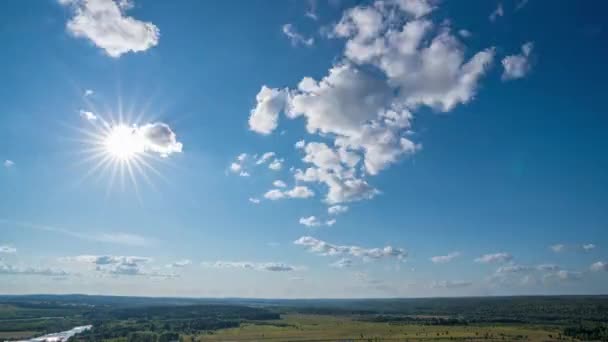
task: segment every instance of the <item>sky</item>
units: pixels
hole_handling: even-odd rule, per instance
[[[608,52],[604,2],[482,0],[466,2],[430,0],[222,1],[81,0],[5,1],[0,12],[1,73],[4,86],[0,90],[0,294],[57,293],[201,297],[326,298],[463,296],[549,294],[605,294],[608,281],[608,107],[605,102]]]

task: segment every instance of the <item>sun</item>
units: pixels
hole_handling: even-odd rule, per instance
[[[118,161],[126,162],[145,152],[145,139],[138,130],[125,124],[118,124],[109,129],[103,141],[106,153],[114,159]]]

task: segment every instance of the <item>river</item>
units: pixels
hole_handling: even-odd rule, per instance
[[[26,340],[16,341],[19,342],[62,342],[66,341],[71,337],[84,331],[91,329],[92,325],[81,326],[75,327],[70,330],[65,331],[56,333],[49,334],[42,336],[33,338]]]

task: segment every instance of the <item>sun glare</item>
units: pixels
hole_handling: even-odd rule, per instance
[[[119,124],[111,128],[106,137],[104,143],[106,151],[112,158],[122,161],[127,161],[139,154],[143,153],[145,150],[145,143],[144,139],[139,132],[133,128],[123,124]]]

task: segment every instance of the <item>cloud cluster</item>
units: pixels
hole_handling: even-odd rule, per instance
[[[283,272],[295,271],[297,268],[288,264],[280,263],[269,262],[265,263],[245,261],[217,261],[215,262],[204,262],[201,264],[205,267],[212,268],[225,269],[229,268],[244,269],[260,271]]]
[[[118,1],[114,0],[59,0],[60,4],[68,6],[73,10],[74,15],[68,22],[66,26],[69,33],[76,37],[86,38],[105,51],[110,57],[119,58],[123,53],[144,51],[158,44],[160,32],[157,26],[152,23],[141,21],[125,15],[125,11],[132,7],[132,3],[127,0]]]
[[[326,202],[333,204],[370,199],[380,193],[363,177],[377,174],[406,156],[416,152],[421,146],[411,140],[411,124],[414,111],[423,106],[445,112],[452,110],[456,105],[468,103],[476,94],[479,82],[488,69],[494,57],[494,49],[490,48],[473,53],[469,59],[465,58],[465,47],[451,31],[448,24],[435,25],[428,15],[436,8],[427,0],[401,0],[393,2],[377,1],[368,6],[356,6],[345,11],[341,19],[332,29],[329,35],[334,38],[346,40],[343,56],[320,80],[305,76],[294,89],[273,89],[263,85],[257,97],[257,104],[249,117],[250,129],[263,134],[270,134],[278,125],[278,117],[282,111],[288,119],[304,118],[308,132],[332,139],[334,143],[310,142],[298,142],[295,147],[304,151],[307,168],[295,170],[295,179],[300,182],[317,182],[327,186]]]
[[[499,267],[489,279],[491,283],[505,286],[543,284],[548,284],[556,282],[572,281],[582,279],[583,272],[565,270],[557,265],[551,264],[529,265],[510,264]]]
[[[332,244],[315,238],[310,236],[303,236],[293,242],[295,243],[293,244],[303,246],[313,253],[324,256],[347,256],[358,257],[367,260],[376,260],[388,258],[395,258],[399,260],[404,260],[409,254],[403,249],[390,246],[386,246],[382,248],[364,248],[359,246],[339,245]]]
[[[142,276],[166,278],[177,277],[173,274],[161,273],[157,271],[152,271],[144,269],[144,265],[149,263],[153,260],[149,257],[131,256],[99,255],[80,255],[78,256],[61,258],[60,260],[64,262],[71,262],[95,265],[94,266],[95,271],[112,276]]]

